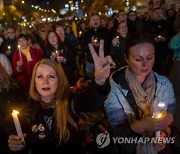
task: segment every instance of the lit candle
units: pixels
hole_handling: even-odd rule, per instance
[[[81,36],[82,32],[83,31],[79,31],[79,35]]]
[[[19,112],[15,110],[13,110],[12,115],[15,126],[17,133],[18,136],[23,137],[23,135],[20,123],[18,117]]]
[[[8,46],[8,50],[12,49],[11,48],[11,46]]]
[[[117,39],[119,39],[119,36],[116,36]]]
[[[94,40],[94,43],[97,43],[98,41],[96,37]]]
[[[154,119],[155,118],[159,118],[163,117],[167,114],[166,109],[165,111],[166,106],[165,102],[158,102],[157,106],[158,104],[158,109],[159,111],[153,114]],[[155,136],[158,137],[160,137],[160,131],[156,131],[158,132],[155,132]]]
[[[155,136],[157,137],[160,137],[160,131],[156,131],[158,132],[155,132]],[[161,113],[160,112],[156,118],[160,118],[161,117]]]
[[[22,56],[20,48],[20,45],[18,45],[19,52],[20,58],[21,62],[22,60]]]

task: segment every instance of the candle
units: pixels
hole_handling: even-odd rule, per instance
[[[79,35],[81,36],[82,32],[83,31],[79,31]]]
[[[98,43],[98,41],[96,37],[94,40],[94,43]]]
[[[20,45],[18,45],[19,53],[20,59],[22,62],[22,56],[20,48]]]
[[[57,50],[55,50],[55,57],[58,57],[59,55],[59,51]]]
[[[165,102],[158,102],[157,106],[158,108],[158,109],[153,115],[154,118],[159,118],[164,117],[167,113],[165,107],[166,109],[166,105]],[[155,132],[155,136],[158,137],[160,137],[160,131],[156,131],[158,132]]]
[[[160,131],[156,131],[158,132],[155,132],[155,136],[158,137],[160,137]],[[159,113],[156,118],[160,118],[161,117],[161,113]]]
[[[12,49],[11,48],[11,46],[8,46],[8,50]]]
[[[18,117],[19,112],[15,110],[13,110],[12,115],[15,126],[17,133],[18,136],[23,137],[23,135],[20,123]]]

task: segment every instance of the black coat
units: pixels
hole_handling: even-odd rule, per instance
[[[68,154],[77,153],[79,154],[84,153],[83,150],[81,143],[81,137],[79,133],[76,129],[71,126],[67,125],[70,130],[70,138],[67,143],[59,143],[58,137],[56,133],[55,129],[54,108],[52,108],[44,109],[39,102],[35,102],[34,100],[30,99],[30,100],[27,107],[26,114],[23,116],[26,116],[26,120],[28,128],[29,129],[23,130],[23,133],[27,133],[26,144],[26,148],[22,152],[26,153],[30,149],[32,153],[33,154],[57,154],[55,153]],[[69,101],[70,102],[69,107],[69,112],[75,122],[78,122],[78,118],[76,114],[72,111],[72,107],[71,106],[73,105],[74,110],[76,113],[83,112],[91,111],[98,108],[98,107],[102,105],[102,104],[106,98],[105,90],[110,85],[106,84],[102,86],[98,86],[94,81],[91,84],[90,88],[86,91],[82,93],[78,94],[70,94]]]
[[[9,134],[16,133],[16,132],[12,117],[12,111],[15,110],[19,111],[20,113],[24,110],[26,102],[26,98],[23,92],[17,87],[12,84],[10,87],[11,88],[7,91],[5,90],[1,92],[0,93],[0,153],[2,154],[6,154],[8,150],[8,147],[7,142]]]
[[[86,56],[88,62],[93,63],[94,63],[89,49],[88,44],[91,43],[91,39],[93,36],[98,38],[98,40],[103,39],[104,41],[104,52],[105,56],[110,54],[109,53],[111,40],[111,38],[109,32],[106,28],[99,28],[95,31],[93,28],[89,29],[85,32],[83,38],[82,36],[81,47],[83,52]],[[99,49],[95,47],[95,51],[98,53],[99,53]]]

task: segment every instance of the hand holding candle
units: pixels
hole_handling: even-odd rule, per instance
[[[7,46],[7,49],[5,53],[6,55],[10,55],[11,53],[11,46]]]
[[[59,51],[57,49],[55,52],[55,57],[58,57],[59,55]]]
[[[8,46],[8,50],[11,50],[11,46]]]

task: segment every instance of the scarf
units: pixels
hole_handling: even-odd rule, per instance
[[[28,62],[33,61],[31,57],[30,50],[30,48],[28,47],[25,49],[21,49],[21,52],[24,53],[22,54],[26,56]]]
[[[151,115],[153,111],[153,105],[155,90],[155,79],[153,71],[150,72],[147,76],[145,80],[142,85],[139,83],[129,68],[127,68],[125,74],[125,78],[127,82],[129,87],[132,92],[137,105],[142,114],[142,117],[145,116]],[[137,149],[136,149],[138,154],[157,154],[157,152],[155,149],[153,144],[149,142],[145,143],[138,143],[137,145]],[[147,131],[141,135],[145,136],[143,137],[147,136],[151,137],[152,136],[152,132],[147,132]]]
[[[152,114],[153,109],[152,107],[154,99],[155,89],[155,79],[153,71],[150,72],[147,76],[143,84],[141,85],[137,80],[133,74],[130,70],[131,69],[127,68],[125,74],[125,78],[131,91],[132,91],[134,98],[138,107],[144,116],[146,116],[150,114]]]

